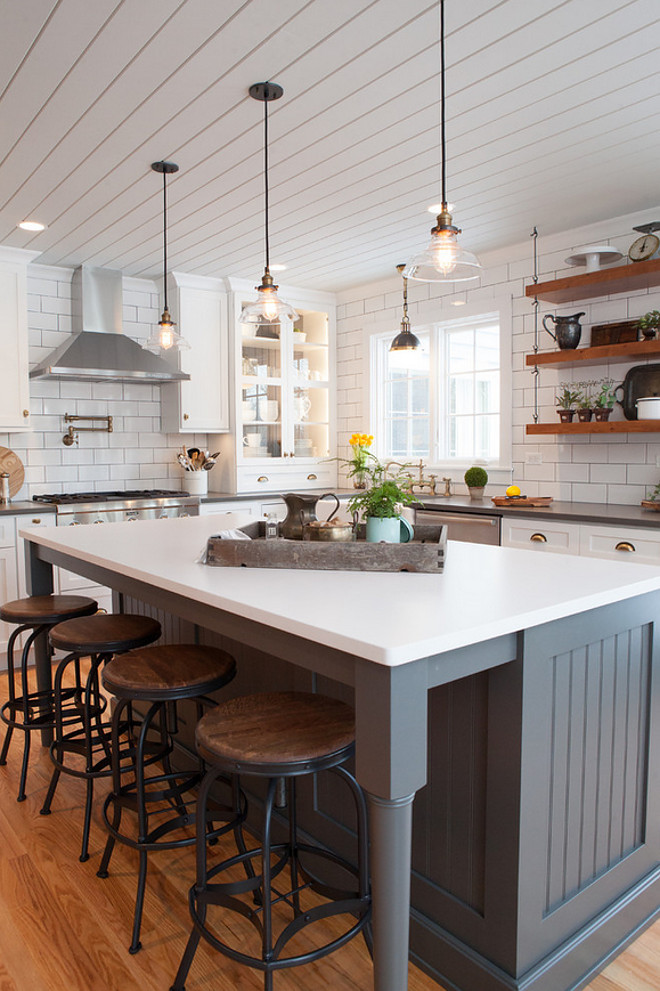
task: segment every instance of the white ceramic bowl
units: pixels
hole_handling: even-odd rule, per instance
[[[641,398],[636,401],[637,414],[638,420],[660,420],[660,396],[658,397],[649,397]]]

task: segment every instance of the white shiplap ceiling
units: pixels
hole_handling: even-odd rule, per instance
[[[38,261],[58,265],[92,264],[121,269],[128,275],[156,277],[162,270],[162,181],[149,164],[164,157],[179,163],[180,172],[168,180],[170,269],[258,279],[263,268],[263,108],[246,94],[251,83],[271,78],[285,88],[284,98],[270,107],[271,260],[288,265],[281,282],[334,291],[387,276],[427,242],[433,219],[425,208],[439,198],[439,4],[425,0],[0,0],[0,244],[43,251]],[[546,234],[652,206],[659,201],[660,7],[658,0],[446,0],[449,194],[466,248],[479,252],[521,241],[535,223]],[[49,229],[33,236],[15,228],[24,219],[40,219]]]

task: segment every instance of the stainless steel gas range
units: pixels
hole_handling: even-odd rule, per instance
[[[179,491],[161,490],[127,490],[104,492],[88,492],[65,494],[46,494],[33,496],[33,501],[56,506],[56,525],[75,525],[150,519],[175,518],[199,515],[199,498]]]

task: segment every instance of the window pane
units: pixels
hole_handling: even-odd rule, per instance
[[[488,416],[480,416],[475,418],[475,455],[480,458],[488,459],[497,457],[499,448],[499,414]]]
[[[429,413],[429,383],[428,378],[423,379],[418,378],[411,380],[411,405],[412,411],[416,414]]]
[[[472,416],[460,416],[456,417],[452,417],[452,431],[454,448],[450,456],[460,459],[472,459],[474,454],[473,420]]]
[[[389,386],[389,410],[390,414],[406,414],[408,406],[408,382],[406,377],[404,379],[391,382]]]
[[[448,334],[448,369],[450,373],[462,372],[470,370],[474,367],[474,333],[471,329],[467,331],[453,331]]]
[[[476,356],[475,366],[479,369],[498,369],[500,363],[499,340],[499,326],[484,328],[476,330],[476,346],[475,350]]]
[[[475,396],[474,411],[477,413],[495,413],[499,412],[499,373],[495,372],[478,372],[475,376]]]
[[[474,392],[473,394],[474,383],[472,375],[463,375],[459,376],[454,376],[449,379],[449,413],[469,414],[473,412],[474,406]]]
[[[424,456],[429,454],[429,431],[430,426],[428,417],[415,418],[412,422],[412,441],[410,453],[419,456]]]

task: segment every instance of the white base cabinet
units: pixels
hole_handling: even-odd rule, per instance
[[[615,560],[631,560],[639,563],[660,565],[660,530],[632,527],[569,523],[518,517],[514,519],[506,517],[502,521],[502,545],[534,550],[538,553],[546,552],[572,554]]]

